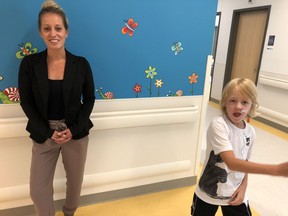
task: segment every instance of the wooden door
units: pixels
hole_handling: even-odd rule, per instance
[[[266,7],[253,10],[252,9],[235,12],[232,24],[230,40],[225,72],[224,85],[232,79],[238,77],[251,79],[255,84],[257,83],[258,75],[260,67],[262,54],[265,38],[269,15],[270,7]]]

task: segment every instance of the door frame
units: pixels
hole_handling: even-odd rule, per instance
[[[263,10],[267,10],[267,19],[263,36],[263,41],[260,53],[260,57],[257,69],[256,76],[255,85],[257,85],[258,78],[261,64],[262,58],[265,42],[266,35],[269,21],[271,8],[271,5],[266,5],[268,6],[264,6],[249,8],[234,10],[232,20],[230,34],[228,49],[227,53],[226,64],[223,83],[223,89],[227,83],[231,80],[231,76],[233,63],[235,49],[237,34],[238,27],[240,16],[242,13],[246,12]]]
[[[212,86],[214,74],[214,70],[215,66],[217,52],[218,40],[220,28],[221,18],[221,12],[217,12],[216,17],[217,20],[217,16],[218,18],[218,25],[216,26],[216,19],[215,21],[214,35],[212,49],[213,63],[212,65],[210,77],[211,77],[211,86]],[[210,88],[209,100],[213,99],[211,98],[212,88]]]

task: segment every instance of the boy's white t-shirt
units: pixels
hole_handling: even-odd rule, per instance
[[[232,195],[240,185],[246,173],[237,172],[230,170],[221,158],[219,153],[226,151],[234,151],[235,157],[244,160],[249,160],[253,144],[255,140],[255,129],[245,121],[245,128],[241,129],[232,124],[225,114],[224,116],[219,116],[213,119],[207,131],[207,145],[206,156],[201,177],[195,192],[199,198],[207,203],[215,205],[228,205]],[[245,196],[244,202],[247,202],[247,196]]]

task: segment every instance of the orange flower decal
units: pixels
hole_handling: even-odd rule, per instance
[[[190,84],[197,83],[197,81],[198,75],[195,73],[192,74],[192,75],[188,77],[190,81]]]
[[[193,87],[196,82],[197,84],[197,80],[198,76],[196,73],[192,73],[192,75],[188,77],[189,81],[191,85],[190,93],[193,95],[194,91]]]

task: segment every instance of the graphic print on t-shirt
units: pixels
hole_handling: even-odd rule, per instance
[[[248,137],[244,134],[246,142],[246,146],[249,146],[250,144],[250,137]]]
[[[219,183],[223,183],[227,182],[227,178],[228,174],[226,170],[220,167],[221,166],[220,164],[224,163],[224,162],[220,156],[221,155],[215,155],[214,151],[211,151],[209,157],[208,161],[199,182],[199,188],[209,196],[213,198],[220,199],[228,199],[232,197],[228,196],[230,197],[224,197],[217,194],[218,184]]]

